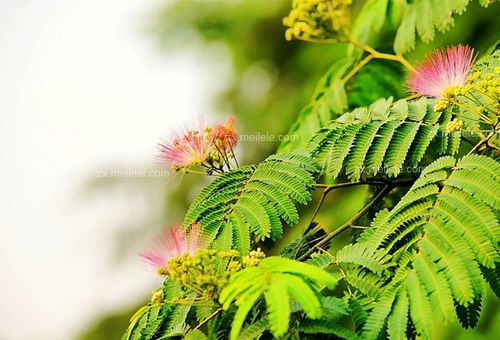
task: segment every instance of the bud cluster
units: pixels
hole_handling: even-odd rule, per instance
[[[169,270],[168,274],[170,278],[188,290],[197,294],[202,298],[207,300],[216,299],[221,289],[228,281],[233,274],[246,267],[257,265],[260,260],[266,256],[259,247],[257,250],[251,252],[246,256],[241,259],[239,252],[235,250],[223,251],[219,251],[212,249],[201,249],[193,256],[187,253],[181,256],[169,260],[168,265]]]
[[[295,2],[292,9],[288,16],[283,19],[283,24],[288,27],[285,33],[286,40],[298,39],[307,40],[310,38],[323,39],[327,39],[336,36],[348,27],[349,23],[349,18],[348,9],[353,0],[300,0]]]

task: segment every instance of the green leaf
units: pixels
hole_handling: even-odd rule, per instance
[[[500,199],[495,186],[500,174],[500,164],[495,160],[486,156],[469,155],[458,159],[449,156],[440,158],[425,168],[418,179],[391,211],[379,213],[373,222],[371,228],[364,233],[357,243],[340,250],[336,260],[345,266],[347,282],[375,301],[371,303],[363,329],[367,338],[377,338],[387,321],[387,332],[393,338],[402,338],[406,335],[399,325],[406,325],[409,331],[413,324],[416,332],[421,338],[432,339],[433,333],[432,319],[427,316],[437,312],[444,320],[456,313],[463,327],[471,327],[477,324],[485,280],[498,294],[498,235],[499,227],[497,218]],[[393,302],[393,289],[400,290]],[[405,321],[408,309],[410,321]]]
[[[387,324],[388,332],[390,339],[406,339],[406,334],[408,319],[409,302],[406,290],[402,289],[398,293],[396,301],[394,304],[392,312],[388,319]]]
[[[239,340],[253,340],[259,338],[262,334],[262,333],[268,329],[268,324],[267,320],[263,319],[261,319],[243,329],[239,336]]]
[[[454,24],[454,16],[464,12],[470,0],[450,0],[446,1],[428,0],[421,0],[417,1],[393,1],[394,11],[402,12],[402,18],[395,38],[394,49],[397,54],[404,54],[415,48],[415,44],[416,32],[423,41],[427,43],[434,39],[435,28],[441,32],[449,30]],[[481,5],[485,7],[489,5],[489,2],[480,0]]]
[[[428,297],[417,275],[414,271],[410,271],[407,278],[407,292],[410,303],[410,313],[414,325],[419,335],[426,339],[432,339],[432,331],[433,327],[432,320],[434,320],[428,316],[432,314],[431,306]]]
[[[328,127],[320,129],[311,140],[308,149],[312,157],[316,158],[324,171],[331,179],[335,179],[344,171],[351,181],[357,181],[364,175],[373,176],[384,174],[391,177],[398,177],[404,170],[409,169],[404,174],[408,176],[408,172],[413,172],[410,168],[420,166],[428,150],[431,143],[444,140],[444,149],[438,152],[453,154],[457,146],[452,138],[440,138],[447,136],[446,127],[451,118],[451,114],[438,112],[434,112],[432,108],[432,101],[425,98],[411,101],[401,100],[394,102],[390,98],[378,100],[367,108],[359,108],[344,114],[331,123]],[[439,129],[444,130],[442,134],[437,135]],[[429,153],[437,153],[432,148]]]
[[[219,300],[226,311],[233,304],[238,307],[232,326],[230,338],[237,339],[247,315],[260,296],[264,295],[266,303],[268,326],[274,336],[281,336],[287,331],[291,312],[290,301],[295,301],[299,303],[307,315],[312,318],[319,318],[322,314],[321,303],[319,299],[318,289],[322,286],[333,288],[339,280],[339,276],[331,274],[312,265],[280,257],[269,257],[260,261],[256,267],[248,267],[238,272],[231,277],[230,281],[222,290]]]
[[[314,187],[318,169],[316,163],[311,159],[303,155],[291,153],[285,153],[278,155],[273,155],[256,166],[246,166],[224,173],[203,189],[193,202],[186,215],[183,224],[186,229],[196,222],[200,226],[209,243],[215,239],[213,245],[216,249],[223,250],[233,247],[243,255],[247,254],[250,249],[252,241],[256,238],[263,239],[271,238],[275,240],[282,236],[283,222],[293,224],[298,222],[297,203],[305,204],[312,199],[310,191]]]
[[[459,320],[463,328],[474,328],[477,326],[479,319],[482,306],[482,297],[477,297],[467,308],[459,304],[456,305],[456,313]]]
[[[305,320],[300,323],[300,331],[306,334],[323,334],[334,335],[340,338],[347,339],[361,339],[351,330],[343,326],[337,324],[333,324],[327,320]]]
[[[197,329],[192,329],[194,330],[190,330],[184,337],[184,340],[204,340],[208,339],[206,335],[204,333]]]
[[[268,322],[272,333],[275,337],[279,337],[285,334],[287,330],[290,316],[290,302],[289,295],[287,291],[287,286],[286,277],[282,277],[275,275],[271,283],[268,287],[264,294],[268,313]],[[301,279],[296,279],[300,282],[304,282]]]

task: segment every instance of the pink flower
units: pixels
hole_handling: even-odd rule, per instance
[[[221,147],[222,151],[229,151],[233,149],[237,144],[239,135],[235,127],[236,118],[233,116],[229,116],[225,124],[219,124],[214,126],[214,137],[217,144]]]
[[[474,61],[474,50],[467,45],[449,46],[445,51],[438,50],[429,54],[424,62],[417,66],[415,71],[411,73],[408,82],[408,87],[412,92],[421,94],[429,97],[442,98],[446,91],[452,87],[456,87],[463,86],[466,82],[467,75]]]
[[[160,144],[160,158],[174,167],[183,167],[201,164],[210,156],[214,143],[214,139],[212,129],[204,126],[202,118],[200,120],[196,127],[185,127],[183,133],[172,133],[170,142],[164,144]]]
[[[159,270],[159,272],[168,272],[168,262],[172,259],[187,254],[194,256],[198,250],[203,248],[202,244],[203,240],[202,234],[198,224],[193,224],[188,232],[185,232],[180,225],[171,228],[163,233],[157,240],[153,242],[149,249],[141,253],[140,255],[146,262]]]

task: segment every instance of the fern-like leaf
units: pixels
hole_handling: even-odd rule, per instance
[[[363,335],[369,339],[376,339],[386,322],[389,336],[402,339],[404,331],[399,329],[396,323],[407,324],[410,330],[414,326],[417,334],[425,339],[432,339],[433,326],[428,314],[438,313],[446,320],[456,310],[458,318],[465,328],[477,325],[483,292],[484,281],[488,282],[498,294],[498,273],[497,264],[500,258],[498,236],[499,227],[497,217],[500,200],[496,186],[500,177],[500,167],[497,161],[485,156],[469,155],[458,160],[449,156],[438,159],[423,170],[421,175],[408,192],[391,211],[380,213],[372,223],[372,229],[367,230],[355,245],[350,245],[339,251],[340,259],[347,264],[347,281],[375,301],[363,327]],[[391,272],[387,266],[390,262],[393,266]]]
[[[420,164],[430,145],[436,141],[443,145],[437,152],[452,154],[457,151],[456,141],[448,136],[446,126],[452,117],[448,112],[440,113],[433,111],[433,101],[423,98],[408,102],[402,99],[394,103],[390,98],[378,100],[367,108],[359,108],[338,118],[327,127],[320,130],[310,141],[309,148],[312,157],[317,158],[328,176],[334,179],[340,174],[343,169],[351,181],[358,181],[364,174],[373,176],[381,173],[393,177],[397,177],[405,167],[415,167]]]
[[[297,154],[284,154],[271,156],[263,162],[256,166],[245,166],[222,175],[200,192],[186,214],[183,225],[187,229],[194,223],[198,223],[210,242],[215,239],[218,246],[228,247],[229,241],[243,255],[249,252],[252,236],[262,239],[271,238],[275,240],[282,236],[282,223],[293,224],[298,223],[298,214],[294,204],[299,203],[304,204],[311,200],[310,190],[314,187],[317,170],[316,164],[310,158]]]
[[[402,19],[396,34],[394,45],[394,50],[399,54],[404,54],[415,48],[415,39],[416,33],[425,42],[431,42],[434,38],[436,29],[440,32],[444,32],[450,29],[454,23],[454,15],[461,14],[464,12],[470,0],[454,0],[444,1],[420,0],[415,2],[407,1],[403,1],[393,2],[396,7],[394,10],[402,13]],[[489,2],[480,0],[480,4],[485,7],[489,5]]]
[[[467,308],[459,304],[456,305],[456,312],[458,319],[463,327],[467,329],[468,328],[475,328],[478,322],[482,306],[482,297],[477,297]]]
[[[224,309],[228,309],[234,303],[238,308],[233,321],[230,338],[237,339],[247,315],[251,308],[262,295],[265,299],[268,313],[267,318],[270,330],[275,337],[282,336],[287,331],[291,310],[290,301],[295,301],[299,303],[307,316],[311,318],[319,318],[322,314],[321,302],[319,298],[318,287],[326,286],[333,289],[339,279],[338,275],[331,274],[312,265],[280,257],[271,257],[261,260],[257,266],[246,268],[233,275],[229,283],[225,286],[220,295],[220,301]]]

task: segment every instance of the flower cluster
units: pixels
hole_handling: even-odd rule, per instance
[[[454,119],[447,124],[446,128],[446,132],[450,133],[453,132],[461,130],[463,127],[463,122],[462,120]]]
[[[352,4],[352,0],[300,0],[294,2],[294,6],[288,16],[283,19],[283,24],[288,27],[285,33],[286,40],[298,39],[307,40],[311,38],[322,39],[326,39],[336,35],[346,29],[349,23],[348,7]]]
[[[252,251],[246,256],[240,259],[240,255],[236,250],[220,251],[212,249],[201,249],[194,255],[187,253],[182,256],[170,259],[168,263],[169,270],[168,274],[170,279],[174,280],[187,290],[196,294],[201,298],[207,300],[216,299],[220,291],[226,284],[232,275],[244,268],[257,265],[262,258],[266,257],[259,247],[256,251]]]
[[[236,251],[219,251],[211,249],[201,249],[195,255],[185,254],[180,257],[174,258],[169,261],[169,277],[190,291],[195,293],[200,297],[207,300],[217,298],[218,294],[221,289],[227,282],[230,276],[242,268],[238,260],[239,253]]]
[[[183,231],[180,226],[170,229],[168,233],[164,233],[153,245],[150,249],[141,254],[144,260],[155,267],[160,275],[166,276],[179,284],[188,291],[195,293],[201,298],[207,300],[217,298],[219,291],[228,281],[231,275],[244,268],[257,265],[265,256],[261,249],[250,251],[248,255],[241,258],[239,252],[235,250],[221,251],[210,249],[204,249],[204,241],[198,225],[194,224],[188,232]],[[151,301],[155,304],[163,302],[163,292],[159,290],[153,293]]]
[[[218,172],[223,172],[224,167],[231,168],[230,160],[236,158],[233,151],[237,143],[239,135],[235,128],[235,118],[230,116],[225,124],[220,124],[213,126],[206,126],[201,119],[195,126],[185,126],[182,133],[173,133],[168,143],[160,144],[160,158],[171,166],[176,171],[189,169],[190,167],[199,165],[203,166],[207,169],[207,173]]]
[[[166,231],[151,245],[149,249],[140,254],[141,256],[147,263],[156,268],[160,275],[165,275],[169,273],[170,269],[168,264],[170,260],[187,254],[194,256],[199,249],[203,248],[204,241],[204,237],[200,230],[199,225],[193,224],[191,227],[189,232],[185,232],[180,225],[173,227]]]
[[[242,261],[244,266],[246,267],[250,267],[255,266],[259,263],[261,259],[265,258],[265,254],[262,252],[261,248],[258,248],[255,250],[250,251],[248,255],[244,257]]]
[[[158,289],[160,290],[153,291],[151,299],[151,303],[154,304],[161,304],[164,300],[164,293],[163,289]]]
[[[430,53],[426,58],[411,74],[408,80],[408,86],[412,92],[435,98],[437,99],[435,107],[436,111],[443,111],[450,105],[457,96],[464,94],[467,77],[470,69],[474,61],[474,50],[467,46],[460,45],[448,47],[446,50],[440,50]]]
[[[496,125],[500,118],[500,66],[496,66],[499,59],[498,55],[493,55],[485,66],[480,63],[474,65],[474,51],[471,47],[459,45],[449,47],[443,51],[433,51],[416,69],[410,76],[408,82],[409,88],[414,92],[430,97],[436,98],[435,111],[443,111],[453,104],[455,115],[464,119],[455,119],[447,125],[446,132],[452,132],[460,130],[465,126],[469,129],[479,129],[481,123]]]
[[[464,87],[464,95],[459,100],[460,107],[469,108],[474,107],[474,115],[476,116],[482,121],[489,124],[496,124],[500,118],[500,66],[498,66],[493,69],[488,68],[484,68],[483,72],[479,71],[473,72],[468,78],[465,86]]]

